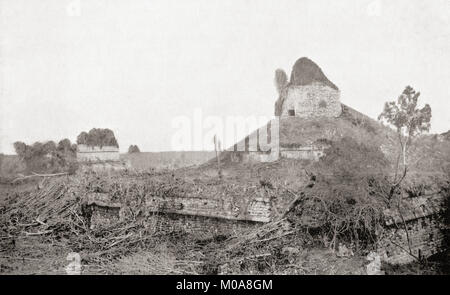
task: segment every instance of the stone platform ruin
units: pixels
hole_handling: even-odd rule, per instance
[[[221,236],[228,236],[243,230],[248,230],[279,219],[280,210],[268,198],[258,197],[247,198],[237,202],[229,197],[214,200],[203,197],[171,197],[165,198],[149,196],[142,210],[149,216],[155,230],[165,232],[175,232],[179,231],[209,239]],[[442,220],[443,198],[439,197],[421,197],[409,201],[409,206],[402,211],[402,215],[392,209],[383,211],[385,222],[383,229],[377,236],[377,251],[385,262],[392,264],[406,264],[425,257],[429,257],[444,250],[444,233],[445,227]],[[91,229],[96,229],[111,225],[124,219],[127,209],[126,205],[113,201],[107,193],[93,193],[88,195],[83,205],[83,215]]]
[[[417,197],[408,201],[408,207],[404,208],[400,211],[396,210],[388,209],[383,212],[385,216],[385,231],[379,239],[378,251],[386,262],[393,264],[406,264],[414,261],[418,259],[426,258],[445,250],[445,234],[446,227],[442,219],[444,207],[444,198],[438,195],[430,197]]]

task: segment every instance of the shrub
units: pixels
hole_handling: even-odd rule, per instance
[[[134,153],[139,153],[140,151],[139,147],[136,145],[130,145],[128,151],[129,154]]]
[[[366,177],[364,176],[386,174],[386,167],[389,163],[379,148],[375,146],[369,146],[362,143],[359,143],[354,139],[350,137],[344,137],[336,142],[332,142],[330,147],[325,150],[325,156],[319,161],[317,166],[319,173],[330,173],[340,181],[351,181],[356,178]]]
[[[320,227],[320,233],[329,241],[329,247],[335,247],[339,238],[353,242],[359,245],[369,246],[375,242],[374,234],[381,223],[383,210],[386,206],[385,199],[374,193],[374,187],[387,186],[386,177],[386,168],[388,163],[381,151],[376,147],[360,144],[350,137],[345,137],[340,140],[332,143],[330,147],[325,150],[325,155],[313,167],[313,173],[315,177],[315,182],[313,187],[305,192],[305,201],[300,209],[303,216],[311,216],[314,220],[314,227]]]

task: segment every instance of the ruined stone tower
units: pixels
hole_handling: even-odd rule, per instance
[[[340,102],[340,92],[337,86],[330,81],[324,74],[318,65],[306,57],[302,57],[296,61],[292,69],[290,80],[283,85],[278,85],[280,95],[275,105],[275,116],[287,117],[291,116],[308,118],[309,117],[337,117],[341,114],[342,110]]]

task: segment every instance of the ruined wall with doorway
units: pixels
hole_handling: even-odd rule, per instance
[[[342,110],[340,102],[340,91],[318,82],[309,85],[293,86],[288,86],[285,93],[286,97],[283,101],[281,116],[285,117],[292,116],[303,117],[307,118],[314,117],[337,117],[341,114]]]

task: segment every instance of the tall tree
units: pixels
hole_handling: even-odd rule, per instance
[[[397,158],[395,172],[394,180],[388,195],[388,200],[391,200],[398,190],[401,183],[407,174],[408,167],[407,154],[409,148],[414,137],[421,133],[429,130],[431,126],[430,122],[431,118],[431,107],[427,104],[422,108],[418,108],[418,99],[421,94],[408,85],[396,101],[386,102],[384,106],[383,112],[379,115],[378,119],[383,120],[396,129],[400,146],[400,151]],[[401,196],[396,203],[397,210],[402,219],[408,245],[410,255],[417,258],[412,251],[411,241],[407,227],[401,209]],[[400,157],[402,160],[402,172],[399,178],[399,169]]]
[[[14,148],[16,153],[19,157],[21,160],[25,160],[27,157],[27,150],[28,146],[23,142],[18,141],[14,143]]]
[[[80,133],[77,137],[76,143],[79,144],[87,144],[87,140],[88,136],[87,132],[84,131]]]
[[[431,107],[427,104],[422,108],[418,108],[418,99],[420,95],[420,92],[416,92],[412,87],[407,86],[397,100],[385,103],[383,112],[379,115],[378,119],[383,120],[396,129],[401,150],[400,151],[397,160],[394,181],[396,187],[403,180],[406,175],[408,167],[407,156],[407,152],[413,138],[422,132],[429,131],[431,126],[430,121],[432,116],[431,111]],[[399,168],[400,158],[402,159],[403,168],[402,171],[402,175],[397,180]]]

